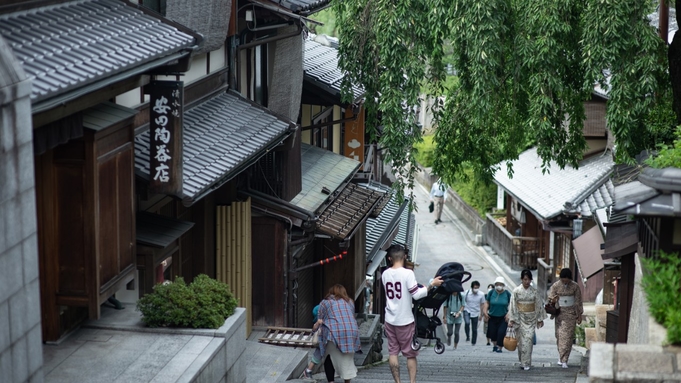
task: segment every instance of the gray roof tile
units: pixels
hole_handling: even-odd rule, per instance
[[[187,202],[194,202],[202,197],[204,192],[217,183],[228,180],[238,174],[238,166],[248,161],[255,161],[270,145],[277,144],[287,136],[290,130],[291,122],[280,119],[264,108],[238,96],[230,93],[222,93],[185,112],[184,116],[183,147],[183,199]],[[149,178],[149,129],[135,137],[135,163],[136,171],[145,177]]]
[[[167,56],[198,44],[194,37],[121,1],[113,0],[79,0],[0,15],[0,33],[9,43],[18,59],[33,82],[32,101],[36,102],[83,86]]]
[[[321,148],[306,144],[301,144],[301,151],[302,173],[302,191],[292,199],[291,203],[310,212],[318,213],[317,211],[330,196],[321,192],[324,186],[333,193],[358,170],[360,163],[354,160]]]
[[[391,196],[376,218],[369,217],[366,222],[366,248],[367,260],[371,260],[375,254],[386,243],[380,243],[382,238],[387,239],[383,237],[394,229],[397,224],[401,225],[401,216],[406,209],[408,201],[404,201],[402,205],[398,204],[393,192],[392,188],[375,182],[372,182],[365,187],[381,190]]]
[[[303,68],[304,70],[304,79],[327,91],[331,95],[338,98],[340,101],[341,85],[343,73],[338,66],[338,50],[334,48],[324,45],[310,39],[305,40]],[[365,93],[361,87],[353,86],[353,92],[355,99],[359,98]]]
[[[322,9],[326,7],[330,4],[330,0],[276,0],[281,6],[285,7],[295,13],[305,15],[315,12]]]
[[[591,216],[592,205],[597,208],[607,206],[613,203],[614,197],[614,188],[609,179],[614,167],[614,162],[610,154],[591,157],[580,162],[579,170],[567,165],[562,171],[555,162],[551,163],[550,173],[542,174],[541,164],[542,160],[538,157],[536,147],[521,153],[518,160],[512,162],[514,173],[512,179],[508,177],[506,164],[502,162],[494,177],[495,182],[507,192],[512,195],[539,218],[548,219],[558,216],[571,206],[579,206],[583,215]]]
[[[593,215],[596,210],[615,204],[615,187],[611,180],[609,179],[589,196],[579,205],[579,209],[582,216],[589,217]]]

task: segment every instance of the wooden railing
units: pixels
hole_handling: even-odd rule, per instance
[[[541,297],[545,301],[547,298],[547,293],[550,286],[553,282],[553,268],[552,264],[546,264],[541,258],[538,259],[537,270],[536,287]]]
[[[512,236],[491,214],[486,214],[487,220],[485,226],[485,239],[487,243],[508,266],[515,270],[527,268],[532,269],[537,269],[537,258],[539,255],[539,239],[534,237],[528,237]]]

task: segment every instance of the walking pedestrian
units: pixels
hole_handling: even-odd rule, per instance
[[[557,307],[560,307],[560,312],[555,319],[555,334],[557,341],[557,346],[559,357],[558,364],[564,368],[568,368],[567,364],[574,340],[576,325],[582,322],[583,306],[581,292],[578,284],[572,280],[572,271],[568,268],[564,268],[559,272],[560,280],[552,285],[550,289],[548,298],[551,303],[557,303]]]
[[[483,323],[483,333],[485,334],[487,342],[486,344],[487,346],[491,345],[490,340],[491,339],[487,336],[488,328],[488,319],[489,318],[484,315],[482,315]],[[485,295],[487,294],[494,289],[494,284],[489,284],[487,287],[487,292]],[[483,308],[482,313],[484,313],[484,309]]]
[[[485,294],[479,291],[480,283],[477,281],[473,281],[469,290],[464,293],[464,326],[466,338],[466,342],[471,341],[471,345],[475,345],[477,341],[478,325],[480,315],[485,303]]]
[[[436,217],[435,224],[441,223],[441,217],[444,203],[446,202],[447,196],[447,186],[440,178],[437,182],[433,183],[430,193],[430,201],[435,203],[435,215]]]
[[[453,292],[445,302],[444,305],[443,321],[447,327],[447,345],[451,347],[452,335],[454,333],[454,349],[457,349],[460,337],[460,329],[463,322],[463,313],[465,305],[463,295],[459,292]]]
[[[316,365],[320,365],[322,358],[324,359],[324,371],[328,382],[334,382],[335,376],[335,370],[330,357],[322,353],[320,345],[318,345],[315,349],[307,368],[303,371],[303,378],[308,379],[312,379],[312,374]],[[312,331],[317,332],[321,324],[318,321],[318,313],[320,305],[318,304],[312,309],[313,319],[313,326]]]
[[[542,304],[542,300],[538,292],[535,287],[531,285],[532,279],[532,274],[530,270],[526,269],[521,271],[521,280],[522,284],[514,289],[511,295],[511,299],[509,317],[509,326],[514,328],[518,344],[518,355],[521,369],[529,370],[531,365],[533,345],[533,339],[535,335],[535,328],[542,328],[546,317],[546,313]]]
[[[495,288],[486,295],[486,301],[484,309],[484,314],[488,321],[488,326],[487,337],[492,340],[493,348],[493,352],[501,353],[503,346],[503,339],[506,333],[508,318],[508,313],[511,293],[505,289],[505,283],[503,277],[500,276],[495,279]]]
[[[400,383],[400,369],[398,357],[400,351],[407,360],[407,366],[410,382],[415,383],[416,379],[418,352],[413,350],[411,346],[415,330],[414,318],[412,308],[412,300],[426,297],[429,288],[440,286],[443,282],[442,278],[438,276],[429,282],[428,288],[420,286],[417,282],[413,271],[404,267],[406,255],[405,248],[401,246],[392,246],[389,250],[388,255],[392,262],[391,267],[383,271],[381,278],[386,296],[385,317],[385,332],[388,338],[389,360],[390,369],[395,382]]]
[[[335,369],[343,380],[348,383],[357,375],[357,369],[354,363],[354,353],[360,349],[359,329],[354,315],[355,311],[354,304],[348,296],[344,286],[337,284],[330,288],[329,292],[320,305],[317,324],[322,327],[319,338],[321,355],[329,355]]]

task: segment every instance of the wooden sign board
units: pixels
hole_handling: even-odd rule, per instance
[[[364,110],[361,106],[356,120],[347,122],[345,123],[344,136],[344,145],[343,152],[346,157],[356,160],[363,164],[365,159],[365,141]],[[352,108],[347,108],[345,111],[345,118],[353,118]]]
[[[182,152],[183,138],[183,81],[152,81],[149,86],[150,90],[150,180],[149,190],[153,193],[172,195],[182,198],[183,171],[182,166],[183,150]]]

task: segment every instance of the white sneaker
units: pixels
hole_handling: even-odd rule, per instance
[[[563,364],[561,360],[560,359],[557,361],[557,365],[559,366],[563,366],[561,365]]]
[[[522,368],[526,371],[530,370],[530,367],[528,366],[526,366]]]
[[[566,363],[562,363],[562,368],[567,369],[568,368],[568,364]]]

